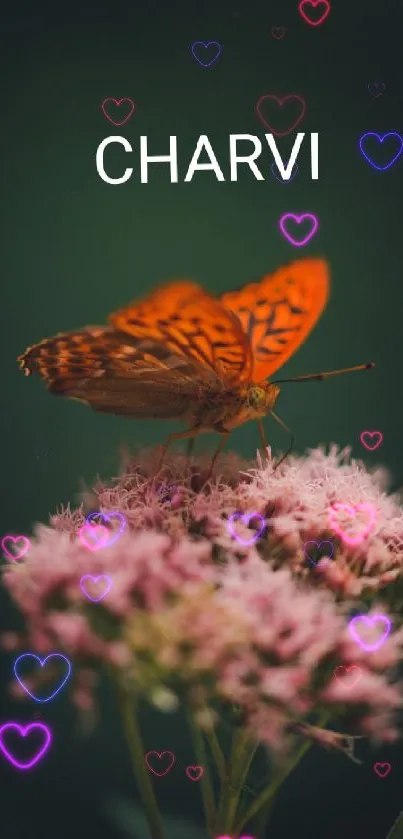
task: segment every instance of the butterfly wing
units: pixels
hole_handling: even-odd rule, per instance
[[[213,370],[186,356],[174,353],[167,347],[148,339],[133,339],[129,335],[116,332],[112,327],[89,327],[76,332],[62,333],[52,338],[46,339],[28,349],[18,360],[25,374],[39,373],[51,392],[83,401],[97,411],[142,418],[184,418],[192,413],[192,407],[222,391],[222,382]]]
[[[264,276],[261,281],[249,284],[238,290],[225,293],[220,298],[223,305],[237,315],[250,341],[254,358],[253,381],[259,382],[270,377],[279,367],[283,365],[304,341],[319,318],[327,302],[329,293],[329,268],[325,261],[316,258],[297,261],[286,267],[281,268],[272,274]]]
[[[253,366],[253,357],[250,343],[236,314],[223,306],[221,302],[207,293],[198,285],[189,281],[183,280],[162,286],[148,296],[111,315],[108,320],[116,329],[137,339],[148,339],[161,344],[176,354],[183,355],[211,369],[229,386],[250,380]]]

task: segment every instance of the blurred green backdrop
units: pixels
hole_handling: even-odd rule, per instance
[[[105,322],[108,313],[170,278],[191,277],[216,293],[236,287],[303,255],[326,256],[332,268],[332,294],[327,310],[306,344],[281,372],[291,376],[376,360],[376,370],[316,384],[283,386],[277,410],[296,434],[296,451],[335,441],[370,463],[382,462],[389,468],[395,488],[402,483],[401,410],[401,356],[403,157],[385,173],[371,168],[358,151],[359,136],[366,131],[402,131],[401,7],[391,0],[371,4],[334,2],[328,19],[319,27],[310,27],[299,17],[296,0],[215,0],[129,3],[122,0],[85,1],[79,4],[20,4],[6,12],[1,24],[2,285],[2,532],[30,532],[34,521],[45,520],[58,504],[74,499],[81,478],[90,483],[98,472],[105,478],[116,473],[119,446],[155,445],[180,426],[170,423],[132,422],[95,414],[82,405],[50,396],[37,377],[25,381],[15,359],[28,345],[57,332]],[[22,837],[87,836],[90,830],[106,839],[120,836],[103,816],[100,801],[108,789],[133,794],[126,751],[117,734],[111,699],[107,697],[103,723],[88,742],[71,733],[75,718],[64,696],[43,713],[57,731],[52,756],[38,771],[21,777],[1,764],[0,771],[11,789],[1,808],[6,836]],[[372,775],[371,757],[362,771],[342,759],[312,752],[284,792],[272,830],[279,838],[328,836],[385,835],[402,803],[399,767],[384,782]],[[254,133],[264,142],[265,130],[255,115],[256,101],[265,93],[301,95],[308,107],[298,131],[319,132],[319,182],[311,182],[309,154],[301,153],[298,173],[291,183],[279,183],[270,172],[272,157],[267,150],[258,161],[266,181],[256,181],[247,167],[240,167],[238,183],[229,182],[228,136],[232,133]],[[94,155],[101,140],[111,134],[124,135],[136,150],[133,155],[110,151],[107,169],[120,174],[123,162],[136,168],[126,185],[107,186],[97,174]],[[305,248],[293,248],[278,232],[278,218],[285,212],[313,212],[320,218],[320,231]],[[149,184],[139,184],[139,135],[147,135],[150,154],[168,154],[170,134],[178,137],[179,184],[170,184],[168,165],[150,165]],[[178,775],[156,780],[166,809],[189,816],[200,812],[197,784],[184,795]],[[227,180],[219,184],[212,172],[196,173],[190,184],[183,181],[199,135],[207,133]],[[170,739],[189,749],[181,721],[168,737],[165,719],[148,719],[149,749],[171,748]],[[113,128],[101,112],[105,97],[134,98],[137,111],[122,128]],[[191,56],[190,44],[214,39],[224,46],[218,62],[203,69]],[[259,439],[253,423],[234,432],[229,446],[252,459]],[[364,451],[358,437],[365,428],[384,432],[383,447],[373,454]],[[11,705],[2,692],[2,719],[31,717],[36,708]],[[265,427],[276,450],[286,445],[283,432],[268,420]],[[8,627],[18,620],[3,592],[1,625]],[[403,765],[402,755],[382,748],[377,759]],[[292,148],[295,132],[277,143],[285,158]],[[369,93],[368,83],[385,82],[386,90],[377,99]],[[8,683],[12,658],[3,656],[2,681]],[[276,40],[270,32],[275,26],[285,26],[284,38]],[[216,443],[203,437],[198,446]]]

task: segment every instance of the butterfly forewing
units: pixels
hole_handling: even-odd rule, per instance
[[[200,363],[210,367],[229,385],[250,380],[253,363],[253,358],[249,341],[238,319],[233,312],[225,309],[221,302],[208,294],[198,285],[188,281],[177,281],[161,287],[147,297],[111,315],[109,319],[115,328],[136,338],[145,337],[161,343],[173,351],[195,359]]]
[[[329,291],[329,272],[327,263],[322,260],[301,260],[264,277],[258,282],[249,284],[237,291],[231,291],[222,295],[220,299],[224,306],[236,314],[251,343],[254,361],[253,372],[253,381],[259,382],[271,376],[278,368],[282,366],[305,340],[320,316],[327,302]]]

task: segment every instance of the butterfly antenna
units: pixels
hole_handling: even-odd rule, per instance
[[[290,445],[287,451],[282,456],[278,462],[274,467],[275,471],[279,467],[282,462],[286,459],[293,449],[293,445],[295,440],[295,436],[288,426],[284,422],[277,414],[270,410],[270,414],[285,431],[290,435],[291,439]]]
[[[375,366],[375,362],[369,362],[369,363],[341,369],[337,370],[318,373],[300,376],[293,378],[273,381],[272,384],[280,384],[290,382],[300,382],[312,380],[322,381],[331,376],[358,371],[373,369]]]

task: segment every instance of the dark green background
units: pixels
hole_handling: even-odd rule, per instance
[[[401,411],[402,193],[403,158],[384,174],[371,168],[358,152],[358,138],[364,131],[402,131],[403,88],[401,57],[403,13],[396,0],[373,2],[334,0],[329,18],[318,28],[309,27],[299,17],[296,0],[212,2],[84,2],[77,6],[21,4],[4,12],[0,23],[2,212],[1,226],[2,487],[2,532],[29,532],[34,521],[45,520],[58,504],[74,499],[80,480],[115,474],[119,445],[155,445],[179,425],[129,421],[95,414],[80,404],[51,397],[38,379],[24,380],[15,359],[28,345],[56,332],[104,322],[108,313],[169,278],[190,276],[215,293],[236,287],[302,255],[326,256],[333,270],[330,305],[309,340],[284,370],[290,376],[376,360],[376,370],[316,384],[284,386],[277,410],[297,435],[296,450],[335,441],[370,463],[382,462],[391,470],[394,487],[402,483]],[[110,697],[105,699],[102,724],[87,741],[74,732],[74,714],[64,696],[40,710],[56,731],[53,752],[35,771],[22,776],[1,763],[1,823],[7,839],[99,836],[105,839],[119,837],[104,816],[100,804],[108,791],[133,794],[127,756]],[[342,758],[312,751],[282,794],[270,835],[280,839],[368,835],[384,837],[403,801],[403,756],[396,748],[367,753],[362,770]],[[309,156],[301,154],[299,172],[290,185],[277,182],[270,173],[271,156],[268,151],[257,161],[267,180],[258,183],[244,166],[237,183],[218,183],[213,173],[196,173],[191,183],[182,183],[199,135],[208,134],[225,176],[229,179],[228,138],[230,133],[256,133],[264,143],[264,129],[253,112],[258,98],[265,93],[302,95],[308,111],[298,130],[319,131],[320,181],[311,182]],[[138,151],[140,134],[148,135],[150,154],[168,153],[170,133],[178,136],[179,184],[170,184],[168,166],[150,165],[149,184],[140,184],[137,155],[111,154],[138,169],[126,184],[113,187],[102,182],[95,169],[95,153],[100,140],[111,134],[123,134]],[[199,811],[199,791],[182,774],[192,755],[179,719],[175,737],[163,718],[146,722],[146,744],[149,749],[175,748],[178,769],[156,783],[165,809],[188,816]],[[279,235],[277,221],[283,212],[315,212],[320,220],[320,231],[306,248],[294,248]],[[113,128],[100,112],[101,101],[109,96],[135,98],[137,111],[123,128]],[[191,57],[189,44],[197,40],[222,42],[223,53],[215,65],[205,70]],[[256,428],[250,423],[234,433],[230,444],[245,456],[254,456],[258,440]],[[364,452],[357,438],[363,429],[382,429],[385,443],[374,455]],[[11,706],[3,690],[1,720],[31,718],[39,706]],[[373,775],[373,760],[391,760],[394,772],[384,781]],[[282,432],[270,421],[265,425],[276,450],[287,445]],[[2,626],[16,625],[16,617],[2,594]],[[384,81],[386,92],[375,100],[366,88],[371,81]],[[2,683],[9,681],[13,657],[3,656]],[[278,142],[284,158],[291,148],[294,135]],[[271,26],[286,26],[283,40],[271,38]],[[198,446],[216,442],[206,438]]]

